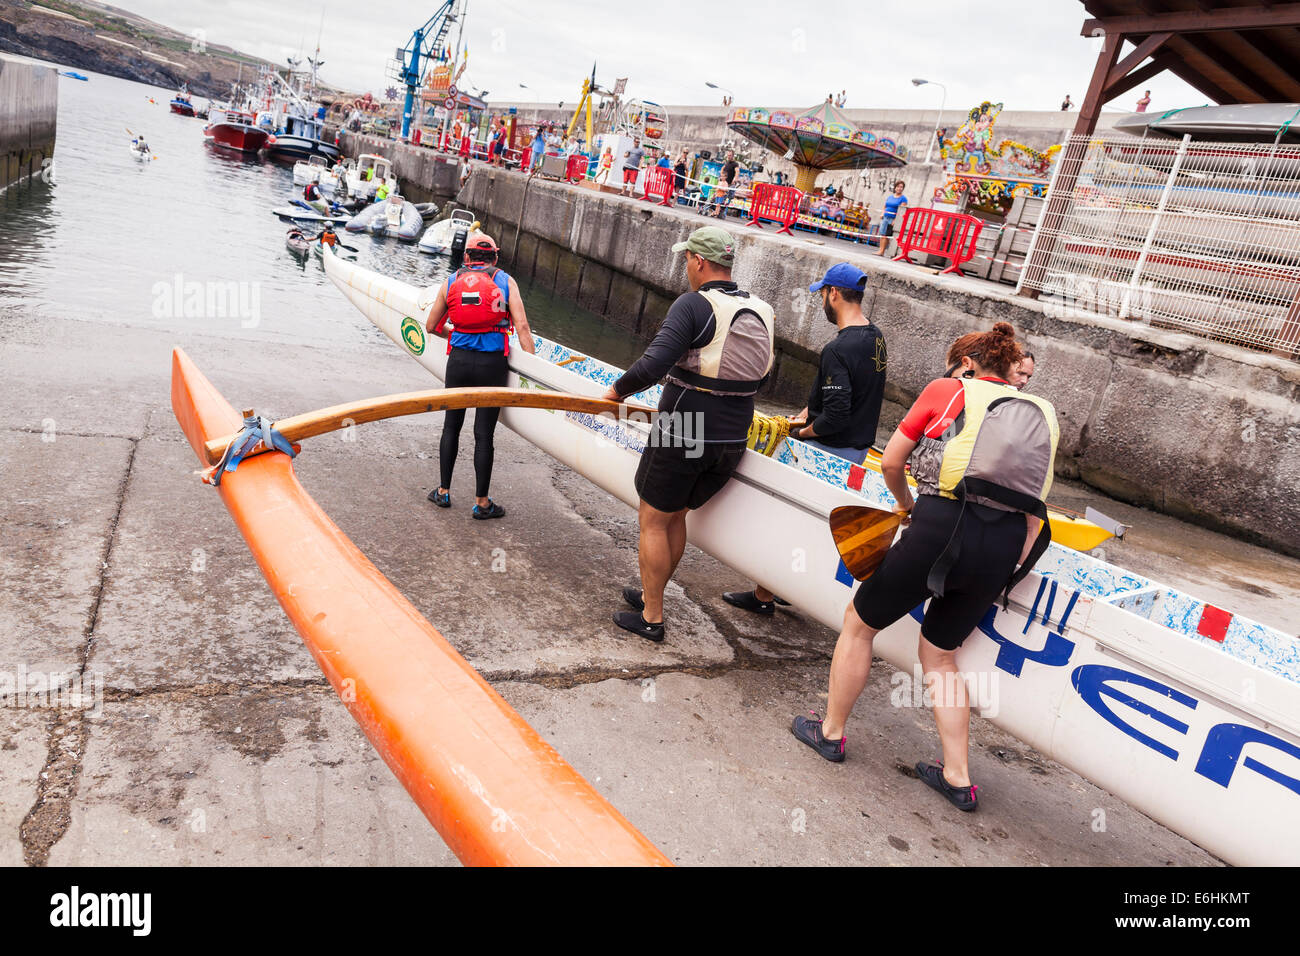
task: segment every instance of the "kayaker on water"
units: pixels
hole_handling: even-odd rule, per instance
[[[316,180],[311,180],[305,186],[303,192],[303,197],[306,202],[314,202],[322,198],[320,188]]]
[[[314,242],[318,241],[325,245],[333,247],[339,242],[338,237],[334,230],[336,225],[331,219],[325,222],[321,232],[312,237],[308,237],[308,241]]]
[[[440,285],[426,322],[426,330],[438,336],[447,335],[446,324],[451,322],[445,387],[505,387],[509,372],[507,360],[511,327],[517,333],[520,346],[529,353],[536,352],[517,281],[496,266],[499,251],[493,239],[481,232],[475,232],[466,243],[464,266]],[[488,496],[494,457],[493,434],[501,409],[497,407],[480,407],[475,410],[474,434],[475,440],[474,463],[476,482],[476,503],[471,512],[475,519],[501,518],[506,512]],[[449,491],[466,410],[447,410],[439,448],[441,484],[427,498],[441,508],[451,508]]]
[[[642,588],[623,588],[623,598],[636,610],[613,615],[617,625],[654,642],[664,640],[663,593],[685,550],[687,511],[700,508],[725,486],[743,456],[754,409],[754,394],[773,369],[774,313],[770,305],[740,289],[730,276],[735,257],[735,240],[721,228],[703,227],[672,247],[673,253],[683,252],[687,277],[692,290],[675,300],[657,334],[641,357],[604,393],[606,399],[621,400],[666,378],[657,415],[634,479],[639,496],[639,564]]]
[[[828,453],[860,465],[875,441],[885,384],[887,359],[883,333],[863,313],[863,296],[868,283],[868,275],[849,263],[832,265],[823,278],[809,286],[809,292],[820,293],[825,319],[837,327],[836,336],[822,348],[818,370],[805,409],[790,418],[790,436]],[[728,604],[768,617],[775,613],[775,594],[757,585],[752,591],[723,593]]]
[[[1022,356],[1011,325],[999,321],[991,331],[961,336],[948,351],[948,377],[930,382],[912,406],[885,448],[880,470],[908,525],[874,574],[861,584],[847,609],[832,661],[825,718],[796,716],[791,732],[829,761],[845,759],[844,724],[869,678],[874,636],[931,598],[921,623],[918,656],[934,702],[934,715],[942,746],[943,763],[915,765],[918,776],[961,810],[975,810],[979,802],[968,771],[969,702],[955,659],[956,651],[998,598],[1029,571],[1051,541],[1044,502],[1051,485],[1058,432],[1055,410],[1047,400],[1015,391],[1006,380]],[[909,460],[919,495],[914,503],[904,472]]]

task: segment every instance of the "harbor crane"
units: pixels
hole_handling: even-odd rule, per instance
[[[403,109],[401,138],[408,140],[416,98],[424,78],[425,69],[430,61],[437,62],[447,58],[446,42],[453,25],[462,15],[463,0],[445,0],[423,26],[417,28],[404,48],[397,50],[398,78],[407,87]]]

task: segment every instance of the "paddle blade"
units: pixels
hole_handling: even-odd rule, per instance
[[[902,515],[864,506],[843,506],[833,509],[829,519],[830,530],[845,566],[855,579],[861,581],[871,576],[879,566],[890,546],[902,519]]]

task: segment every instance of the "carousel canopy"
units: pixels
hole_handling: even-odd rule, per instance
[[[816,170],[838,170],[902,166],[906,164],[907,150],[890,139],[859,128],[840,110],[827,101],[801,113],[761,108],[736,108],[727,121],[728,128],[782,156],[794,151],[789,158],[795,165]]]

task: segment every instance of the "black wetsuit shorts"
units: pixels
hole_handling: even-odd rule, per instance
[[[857,589],[853,604],[862,622],[879,631],[901,619],[931,596],[926,582],[931,569],[946,548],[955,531],[960,539],[960,554],[945,580],[943,596],[931,599],[921,626],[922,637],[943,650],[955,650],[975,628],[1006,586],[1016,566],[1026,538],[1026,517],[1020,512],[1008,512],[968,502],[963,516],[961,502],[933,495],[918,496],[910,525],[888,552],[878,570]]]

